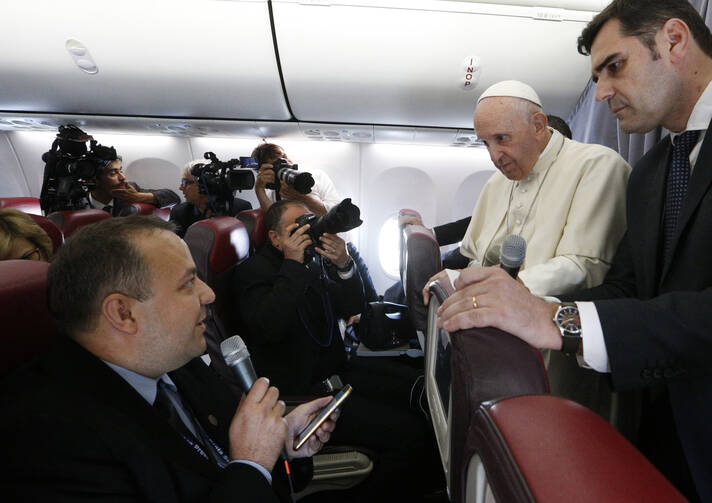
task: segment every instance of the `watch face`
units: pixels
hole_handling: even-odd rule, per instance
[[[562,306],[557,313],[556,320],[557,325],[564,331],[563,335],[570,336],[577,336],[581,334],[581,330],[580,319],[578,309],[576,306]]]

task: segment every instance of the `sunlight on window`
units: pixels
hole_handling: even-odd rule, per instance
[[[381,266],[388,276],[395,278],[399,278],[399,232],[397,215],[394,215],[384,223],[380,231],[378,244],[379,250],[379,258]]]

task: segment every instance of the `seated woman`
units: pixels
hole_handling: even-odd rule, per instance
[[[181,180],[180,189],[184,195],[186,201],[176,205],[172,208],[169,220],[176,226],[176,232],[180,237],[184,236],[188,228],[195,222],[220,214],[213,205],[216,195],[209,192],[203,185],[199,178],[191,174],[191,169],[197,164],[203,164],[207,162],[205,159],[188,162],[185,166]],[[238,212],[252,208],[251,202],[234,196],[231,215],[232,217]]]
[[[9,260],[14,259],[50,261],[52,257],[52,244],[48,235],[27,214],[12,208],[0,209],[0,260]]]

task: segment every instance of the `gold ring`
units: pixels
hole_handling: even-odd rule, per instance
[[[478,304],[476,298],[476,296],[472,296],[472,304],[474,309],[476,309],[478,308]]]

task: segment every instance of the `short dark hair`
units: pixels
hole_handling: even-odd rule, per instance
[[[252,157],[256,159],[258,164],[262,164],[275,157],[280,155],[281,146],[271,143],[262,143],[252,151]]]
[[[264,216],[264,223],[266,231],[273,230],[277,231],[281,220],[282,216],[290,205],[295,205],[304,206],[299,202],[291,200],[280,200],[275,202],[269,207]]]
[[[548,125],[560,132],[563,135],[569,139],[572,139],[572,132],[570,128],[566,122],[560,117],[553,115],[547,114],[547,119]]]
[[[658,30],[671,18],[677,18],[686,23],[690,30],[694,39],[706,55],[712,57],[712,34],[702,18],[694,7],[686,0],[615,0],[588,23],[578,40],[578,51],[583,55],[590,55],[591,47],[597,35],[605,23],[612,19],[618,19],[620,23],[622,36],[635,36],[650,49],[656,60],[655,37]]]
[[[99,314],[101,303],[108,294],[118,292],[141,301],[148,299],[152,294],[149,268],[144,256],[133,240],[138,234],[162,231],[173,231],[173,225],[156,217],[135,215],[108,219],[83,227],[73,234],[59,250],[48,271],[47,286],[47,299],[49,310],[60,332],[70,336],[94,327]]]

